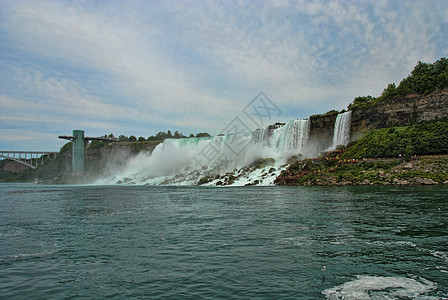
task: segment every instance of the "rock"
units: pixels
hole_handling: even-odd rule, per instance
[[[302,155],[298,154],[300,155],[296,155],[289,157],[291,158],[288,158],[287,162],[288,164],[292,164],[302,159]]]
[[[359,184],[361,185],[369,185],[372,183],[367,179],[366,179]]]
[[[437,184],[434,180],[427,178],[416,178],[415,181],[420,184],[427,185],[432,185]]]
[[[443,184],[448,184],[448,179],[447,181],[443,182]]]
[[[412,169],[413,167],[411,162],[404,164],[403,167],[405,169]]]
[[[254,169],[263,168],[267,166],[272,165],[275,163],[275,159],[273,158],[267,158],[265,159],[261,158],[256,160],[249,166],[256,168]]]
[[[272,167],[271,167],[268,172],[268,173],[272,173],[276,171],[276,169]]]
[[[205,176],[203,177],[199,180],[198,185],[200,185],[211,182],[214,178],[215,177],[209,176]]]
[[[343,182],[339,182],[339,185],[345,186],[346,185],[353,185],[353,182],[349,181],[341,181]]]

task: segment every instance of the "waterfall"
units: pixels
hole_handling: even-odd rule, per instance
[[[339,145],[344,145],[344,146],[348,144],[350,140],[351,115],[352,111],[350,111],[338,114],[336,120],[334,128],[333,140],[331,149],[335,149]]]
[[[266,128],[258,129],[253,132],[253,142],[261,144],[265,146],[269,146],[271,145],[271,141],[270,141],[273,134],[277,129],[282,128],[285,124],[278,123],[276,124],[267,126]]]
[[[304,120],[292,120],[288,122],[285,126],[275,129],[270,139],[271,146],[275,148],[278,152],[283,153],[291,150],[298,153],[302,153],[309,135],[310,125],[309,119]]]
[[[136,157],[130,160],[124,168],[113,170],[113,165],[110,172],[112,176],[100,179],[96,183],[103,184],[126,183],[149,184],[153,185],[162,184],[197,184],[199,180],[205,176],[219,177],[219,174],[231,173],[241,177],[244,170],[247,181],[239,181],[240,186],[247,183],[264,180],[264,184],[271,184],[280,171],[285,168],[285,163],[291,155],[303,154],[306,148],[311,123],[307,120],[292,120],[284,125],[271,125],[263,129],[259,129],[253,132],[204,138],[167,139],[156,147],[152,153],[141,153]],[[258,169],[249,167],[258,159],[270,159],[270,163]],[[275,172],[270,169],[274,167]]]

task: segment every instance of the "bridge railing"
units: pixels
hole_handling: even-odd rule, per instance
[[[31,168],[36,169],[39,165],[43,165],[46,158],[48,159],[55,158],[60,152],[37,151],[0,151],[0,157],[12,160],[25,165]]]

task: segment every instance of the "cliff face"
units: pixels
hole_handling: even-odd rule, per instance
[[[31,168],[23,164],[13,161],[9,161],[3,166],[3,170],[14,173],[19,173],[23,171],[28,170]]]
[[[421,95],[409,95],[402,99],[391,102],[380,103],[373,107],[369,108],[356,108],[352,110],[351,129],[351,140],[357,140],[366,134],[369,130],[399,126],[408,126],[423,121],[432,120],[448,116],[448,87],[442,90],[425,96]],[[311,123],[309,143],[318,151],[323,151],[331,146],[337,113],[328,113],[324,115],[314,116],[310,118]]]
[[[312,147],[318,151],[323,151],[321,150],[327,149],[331,146],[333,137],[334,125],[336,121],[337,116],[337,112],[333,113],[328,113],[324,115],[314,116],[310,117],[310,130],[309,143]]]
[[[357,139],[372,129],[376,129],[399,126],[406,126],[423,121],[432,120],[439,118],[448,116],[448,87],[442,90],[426,96],[418,95],[409,95],[402,99],[392,102],[381,103],[371,108],[355,108],[352,112],[352,139]]]

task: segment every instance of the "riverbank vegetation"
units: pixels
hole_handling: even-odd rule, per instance
[[[335,151],[325,153],[314,159],[306,159],[293,163],[276,178],[277,185],[347,185],[370,184],[429,184],[448,183],[448,118],[440,120],[436,120],[406,127],[397,127],[372,130],[363,138]]]
[[[413,155],[421,155],[448,154],[448,117],[440,120],[428,121],[418,124],[405,127],[395,127],[372,130],[360,140],[351,143],[348,148],[341,156],[342,159],[379,158],[402,157],[408,159]]]

